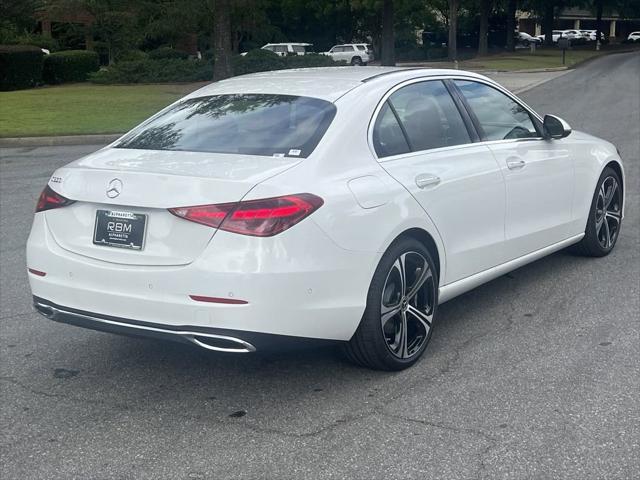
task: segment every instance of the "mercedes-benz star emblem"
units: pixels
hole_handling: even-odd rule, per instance
[[[107,187],[106,193],[107,197],[112,199],[118,197],[122,191],[123,187],[123,184],[121,180],[117,178],[113,178],[109,183]]]

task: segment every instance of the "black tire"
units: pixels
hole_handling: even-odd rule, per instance
[[[363,63],[361,57],[356,57],[358,56],[351,58],[351,65],[354,66],[361,66]]]
[[[410,367],[422,356],[430,340],[437,311],[438,295],[438,276],[435,264],[427,248],[419,241],[409,236],[395,241],[383,256],[375,272],[368,292],[366,309],[358,328],[349,342],[344,345],[344,351],[348,360],[365,367],[378,370],[396,371]],[[388,310],[386,324],[382,322],[382,309]],[[403,282],[399,274],[401,264],[405,273]]]
[[[579,243],[574,246],[574,252],[584,256],[601,257],[608,255],[613,249],[617,241],[622,224],[621,214],[622,210],[623,186],[620,178],[617,172],[608,166],[602,173],[597,183],[590,209],[584,237]]]

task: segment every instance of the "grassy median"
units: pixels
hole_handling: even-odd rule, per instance
[[[124,85],[105,86],[88,84],[75,84],[9,92],[0,92],[0,137],[51,136],[60,135],[121,133],[129,129],[152,114],[184,95],[205,84],[192,84]]]
[[[534,54],[527,50],[522,49],[513,53],[508,53],[476,58],[461,62],[461,68],[511,71],[563,67],[562,58],[562,50],[555,48],[550,49],[537,49]],[[570,67],[596,56],[607,53],[605,50],[597,51],[594,49],[574,49],[566,51],[565,62],[564,66]]]

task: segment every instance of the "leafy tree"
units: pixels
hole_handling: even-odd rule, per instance
[[[381,64],[384,66],[391,66],[395,65],[395,47],[394,24],[394,7],[393,0],[384,0],[382,18],[382,41]]]
[[[449,0],[448,5],[449,5],[448,32],[448,57],[450,61],[457,61],[457,40],[458,22],[458,18],[459,0]]]
[[[231,61],[232,46],[231,37],[230,0],[215,0],[214,7],[214,39],[213,43],[214,51],[214,65],[213,74],[214,80],[219,80],[233,76]]]
[[[479,57],[488,54],[488,31],[489,15],[492,5],[490,0],[479,0],[480,19],[479,28],[478,53]]]

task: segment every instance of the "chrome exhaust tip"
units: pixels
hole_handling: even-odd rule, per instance
[[[232,353],[248,353],[255,352],[256,348],[248,342],[237,338],[212,334],[187,334],[182,336],[197,346],[205,349],[213,351]]]
[[[36,311],[45,317],[49,319],[52,319],[55,315],[55,310],[51,307],[47,305],[39,303],[34,303],[34,307]]]

